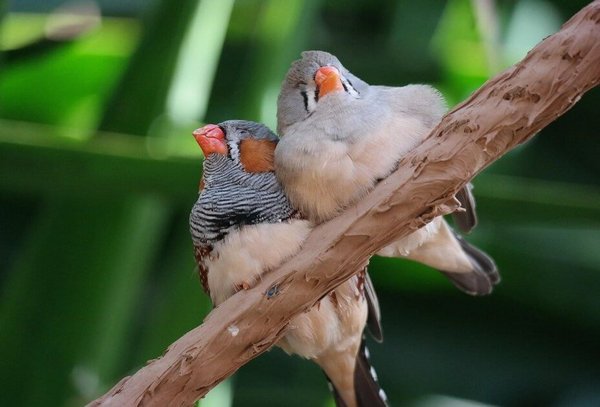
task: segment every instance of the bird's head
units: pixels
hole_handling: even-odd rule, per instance
[[[277,179],[274,170],[274,151],[278,140],[277,136],[262,124],[246,121],[232,120],[216,124],[210,124],[196,130],[193,134],[204,154],[203,172],[200,187],[201,191],[190,215],[190,224],[192,236],[196,245],[213,244],[225,237],[230,231],[241,226],[266,222],[273,223],[289,218],[294,212]]]
[[[302,58],[292,64],[284,80],[278,100],[278,109],[277,113],[278,125],[277,129],[279,134],[284,134],[286,129],[290,126],[305,119],[320,107],[320,103],[332,94],[344,94],[351,98],[358,98],[368,89],[368,84],[356,77],[347,70],[334,55],[321,51],[307,51],[302,53]]]
[[[216,124],[209,124],[194,131],[193,135],[202,150],[205,157],[205,173],[214,173],[218,175],[237,173],[244,173],[248,176],[255,174],[274,171],[274,151],[279,138],[265,126],[259,123],[239,120],[231,120]],[[201,184],[201,190],[206,179],[204,175]]]

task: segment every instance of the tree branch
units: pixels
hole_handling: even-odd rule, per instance
[[[325,295],[361,269],[375,252],[387,244],[423,226],[437,216],[449,213],[459,206],[453,195],[482,169],[553,121],[577,102],[582,94],[600,82],[600,0],[596,0],[583,9],[564,25],[560,31],[541,42],[519,63],[487,82],[467,100],[447,114],[424,142],[402,159],[397,170],[384,180],[364,199],[338,217],[316,228],[309,236],[300,252],[277,269],[267,274],[256,287],[236,294],[208,315],[203,324],[188,333],[171,345],[162,357],[152,361],[132,376],[121,380],[113,389],[89,405],[96,406],[171,406],[190,405],[248,361],[266,351],[285,333],[290,319],[309,309]]]

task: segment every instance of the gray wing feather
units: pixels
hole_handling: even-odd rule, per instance
[[[462,250],[467,256],[473,267],[472,271],[468,273],[454,273],[442,271],[458,288],[467,293],[473,295],[486,295],[491,293],[494,286],[500,282],[501,278],[496,265],[491,257],[481,250],[470,244],[461,236],[457,232],[453,231],[455,237],[460,245]]]
[[[457,211],[452,214],[456,226],[464,233],[468,233],[476,226],[478,221],[477,219],[475,198],[472,192],[473,185],[468,182],[455,196],[465,210],[463,211]]]

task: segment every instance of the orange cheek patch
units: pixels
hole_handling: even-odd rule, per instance
[[[267,172],[274,171],[274,151],[277,143],[273,141],[261,140],[247,139],[240,142],[240,161],[242,165],[247,172]]]

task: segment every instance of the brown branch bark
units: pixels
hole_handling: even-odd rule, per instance
[[[553,121],[576,103],[582,94],[600,82],[600,0],[596,0],[583,9],[564,25],[560,31],[541,42],[519,63],[487,82],[467,100],[447,114],[424,142],[402,160],[398,169],[357,205],[313,231],[299,253],[276,270],[272,271],[254,288],[238,293],[210,313],[203,324],[188,333],[171,345],[162,357],[151,362],[132,376],[122,380],[106,394],[89,405],[96,406],[173,406],[190,405],[248,361],[269,349],[285,333],[289,319],[309,309],[322,297],[362,268],[372,254],[390,242],[424,225],[436,216],[448,213],[458,207],[453,195],[482,169]]]

